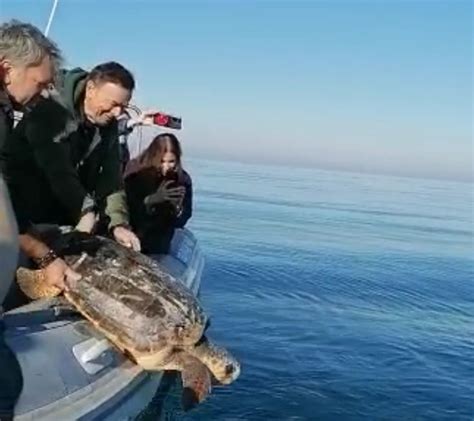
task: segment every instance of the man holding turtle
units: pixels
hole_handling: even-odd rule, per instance
[[[96,66],[90,73],[78,68],[60,73],[57,90],[49,90],[49,98],[41,98],[32,110],[24,116],[7,141],[4,150],[6,172],[14,209],[17,215],[24,215],[36,225],[47,224],[76,226],[78,230],[92,232],[99,218],[102,226],[120,243],[136,250],[140,249],[139,240],[129,228],[128,212],[122,183],[118,136],[117,117],[123,113],[131,97],[135,82],[130,72],[118,63],[109,62]]]

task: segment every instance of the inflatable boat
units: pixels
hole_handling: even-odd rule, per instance
[[[43,420],[122,420],[136,417],[153,398],[163,379],[163,372],[146,372],[126,358],[76,312],[65,306],[57,299],[44,299],[12,310],[4,314],[5,340],[16,355],[21,367],[23,378],[23,389],[16,406],[14,419],[18,421]],[[197,295],[199,290],[204,263],[204,257],[193,234],[185,229],[176,231],[172,240],[169,253],[158,257],[161,267],[187,286]]]

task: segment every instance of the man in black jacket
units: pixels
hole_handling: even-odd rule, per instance
[[[56,66],[60,60],[60,52],[54,43],[49,40],[36,28],[31,25],[14,21],[0,25],[0,157],[12,133],[14,108],[24,111],[26,106],[33,104],[43,89],[52,82]],[[18,259],[16,253],[18,241],[17,225],[11,213],[10,201],[2,173],[3,166],[0,166],[0,181],[2,193],[1,201],[3,206],[0,230],[0,266],[2,270],[0,276],[0,306],[9,287]],[[18,226],[20,230],[20,243],[25,254],[44,266],[46,282],[62,288],[64,276],[71,273],[62,259],[51,259],[52,254],[48,247],[29,233],[29,221],[18,214]]]
[[[34,26],[14,21],[0,25],[0,153],[11,133],[13,126],[14,109],[22,109],[26,104],[31,104],[40,93],[52,81],[56,65],[60,58],[60,53],[56,45],[49,40]],[[14,355],[3,341],[1,321],[1,306],[14,278],[14,274],[18,261],[18,226],[20,230],[20,240],[24,252],[43,267],[46,283],[62,288],[65,275],[78,279],[78,275],[71,271],[62,259],[54,258],[46,245],[28,233],[29,221],[19,218],[17,225],[11,206],[9,194],[0,167],[0,420],[12,419],[14,405],[22,387],[21,371]]]

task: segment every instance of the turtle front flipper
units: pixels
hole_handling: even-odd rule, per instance
[[[216,345],[208,340],[204,335],[203,338],[193,347],[186,348],[186,351],[206,365],[216,379],[222,384],[230,384],[238,378],[240,374],[240,363],[224,348]]]
[[[182,397],[182,405],[184,410],[187,411],[191,409],[206,399],[206,398],[211,391],[211,374],[208,368],[196,358],[185,354],[183,357],[183,367],[181,374],[183,388]]]
[[[34,300],[49,297],[54,297],[60,294],[61,290],[54,286],[47,285],[44,279],[44,272],[41,270],[33,270],[22,267],[19,267],[16,272],[16,277],[18,285],[25,295]]]
[[[163,365],[158,364],[156,368],[160,370],[175,370],[180,372],[182,380],[183,391],[182,394],[182,405],[184,410],[187,411],[204,401],[211,391],[211,373],[207,367],[201,361],[183,351],[179,351],[172,354],[168,361]]]

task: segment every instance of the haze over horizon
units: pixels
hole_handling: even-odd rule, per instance
[[[63,50],[69,67],[79,66],[88,69],[101,62],[115,59],[131,69],[136,77],[137,87],[133,102],[143,108],[156,108],[182,115],[184,131],[178,133],[187,155],[257,162],[279,163],[356,171],[473,181],[472,110],[472,3],[468,1],[333,1],[258,1],[245,3],[208,1],[90,1],[60,0],[50,34]],[[44,30],[53,1],[49,0],[0,0],[0,21],[15,18],[31,22]]]

